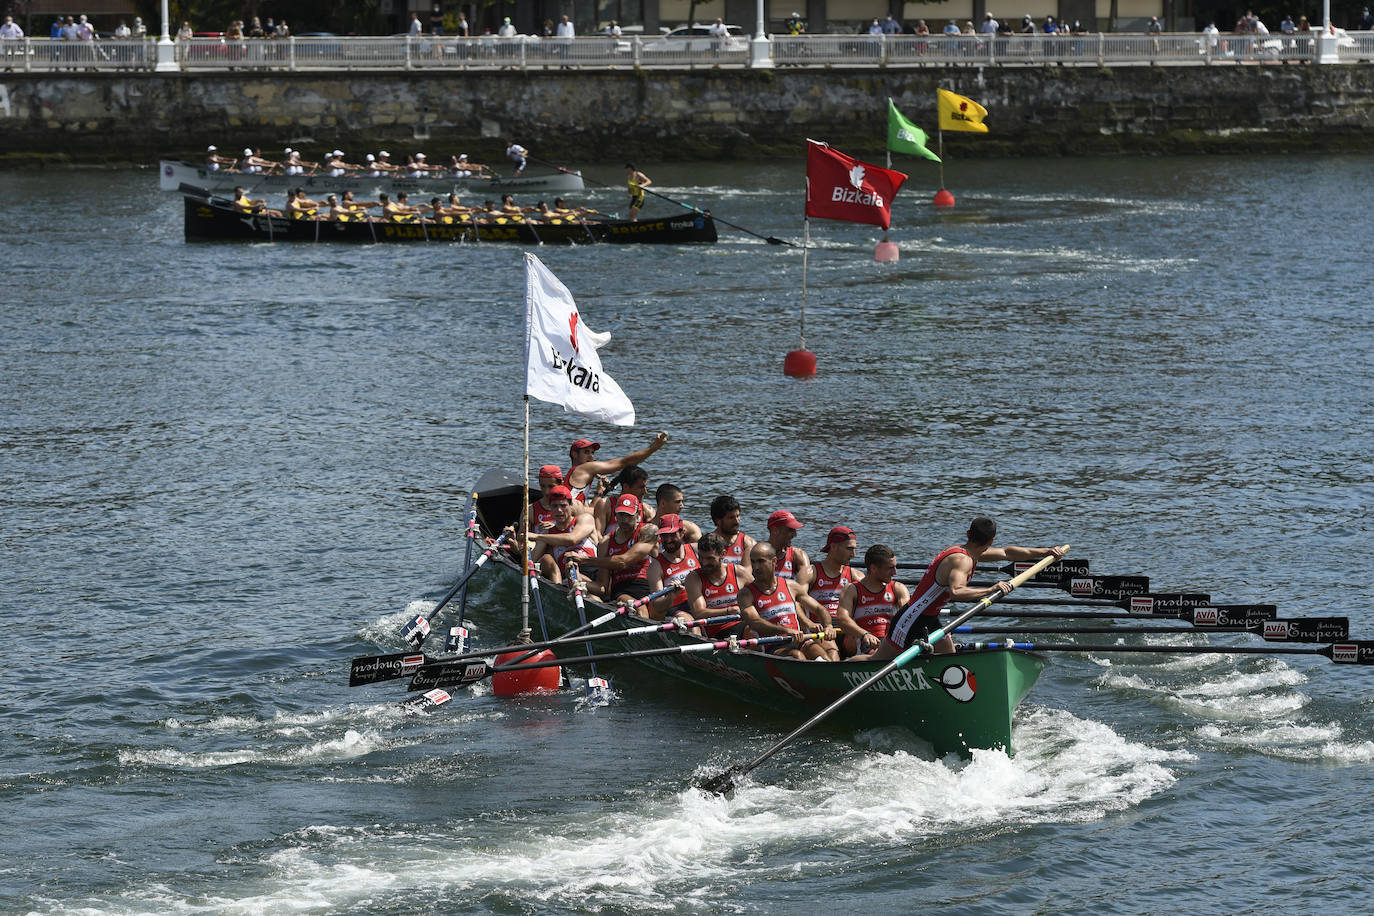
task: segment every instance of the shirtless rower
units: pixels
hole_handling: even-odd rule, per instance
[[[726,545],[723,562],[735,564],[745,563],[750,551],[756,543],[754,539],[740,530],[740,505],[732,496],[722,495],[712,501],[710,508],[711,517],[716,526],[715,533],[723,539]]]
[[[775,571],[779,577],[793,579],[808,589],[814,577],[814,570],[806,552],[800,548],[792,545],[796,534],[804,525],[788,510],[779,510],[772,513],[767,521],[768,541],[776,553]]]
[[[861,576],[849,564],[853,560],[857,547],[857,539],[853,530],[846,526],[834,526],[828,534],[824,549],[825,553],[821,562],[813,565],[814,577],[807,594],[827,608],[834,620],[838,609],[840,597],[846,587]]]
[[[865,574],[846,588],[840,598],[836,621],[837,628],[843,634],[842,654],[863,660],[880,645],[881,640],[887,635],[894,615],[907,604],[909,597],[906,585],[896,581],[897,565],[894,552],[883,544],[869,546],[864,557]]]
[[[374,170],[380,173],[392,173],[404,170],[402,166],[391,162],[389,152],[385,150],[381,150],[377,155],[373,163]]]
[[[754,581],[740,591],[741,614],[748,627],[760,636],[788,635],[793,637],[793,642],[770,650],[775,654],[801,659],[839,661],[838,650],[834,642],[835,634],[828,610],[806,594],[804,587],[793,580],[779,578],[774,571],[776,552],[768,542],[754,544],[749,553],[749,563]],[[822,641],[804,639],[802,634],[822,629],[826,636]]]
[[[345,190],[341,199],[341,206],[349,212],[351,218],[361,220],[367,219],[366,210],[381,206],[381,201],[356,201],[353,190]]]
[[[699,568],[688,574],[684,582],[690,612],[695,620],[740,613],[739,598],[741,590],[752,582],[752,572],[747,565],[726,564],[722,560],[725,544],[719,536],[709,533],[703,535],[697,546]],[[748,635],[747,626],[742,619],[735,623],[724,623],[698,628],[709,639],[721,639],[733,636],[744,637]]]
[[[281,163],[266,159],[261,154],[261,149],[246,149],[244,151],[243,172],[260,173],[265,173],[282,167]]]
[[[947,547],[933,559],[914,591],[911,601],[895,616],[886,636],[871,657],[876,660],[893,658],[940,626],[938,614],[948,601],[974,602],[993,594],[1009,594],[1012,588],[1008,581],[1000,581],[987,588],[970,587],[968,583],[979,561],[1029,561],[1049,556],[1062,557],[1063,551],[1059,547],[1031,548],[1012,545],[1004,548],[992,548],[997,528],[993,519],[979,516],[970,524],[964,545]],[[933,646],[935,654],[953,653],[955,649],[952,639],[946,636]]]
[[[531,556],[539,566],[540,573],[555,583],[561,583],[567,571],[568,563],[595,556],[596,547],[591,537],[593,521],[590,515],[576,512],[572,507],[571,493],[564,485],[552,487],[547,496],[552,513],[552,525],[535,539]]]
[[[390,201],[387,194],[383,193],[378,194],[383,213],[383,219],[388,222],[399,223],[416,222],[419,218],[420,208],[413,207],[408,202],[408,196],[407,192],[402,191],[397,193],[395,202]]]
[[[344,159],[344,152],[338,149],[334,149],[330,154],[325,164],[330,177],[342,177],[349,171],[353,171],[360,170],[360,166],[348,163]]]
[[[645,502],[647,494],[648,472],[638,465],[633,465],[621,471],[617,478],[622,495],[634,495],[637,509],[640,514],[638,521],[647,522],[653,514],[648,508]],[[612,517],[612,502],[618,507],[619,501],[608,498],[597,501],[594,511],[597,522],[597,531],[608,532],[617,522]]]
[[[658,518],[667,514],[675,514],[682,518],[685,540],[689,543],[697,543],[702,535],[700,527],[682,516],[685,503],[684,491],[674,484],[666,483],[659,486],[655,492],[655,509],[649,518],[650,523],[655,523]]]
[[[650,593],[668,585],[682,584],[689,573],[700,566],[695,548],[684,541],[681,519],[673,515],[665,515],[658,520],[658,539],[659,553],[650,567],[647,577]],[[648,609],[648,615],[653,619],[669,619],[681,616],[685,622],[690,622],[691,616],[685,592],[680,589],[653,601]]]
[[[600,448],[600,444],[589,439],[579,438],[572,443],[569,450],[571,465],[566,478],[567,484],[577,499],[595,508],[595,502],[601,495],[602,476],[621,472],[626,466],[642,464],[668,441],[668,435],[664,432],[659,432],[648,446],[618,458],[606,460],[595,460],[595,452]]]
[[[656,527],[643,524],[640,501],[636,496],[626,493],[615,501],[614,526],[598,546],[596,557],[582,564],[599,570],[598,579],[601,594],[612,600],[640,598],[650,593],[647,576],[658,541]]]
[[[469,160],[466,153],[458,155],[454,161],[455,177],[488,177],[491,173],[490,167],[484,164],[476,163]],[[463,172],[459,176],[457,172]]]
[[[232,169],[235,164],[238,160],[234,158],[222,156],[218,154],[216,146],[210,145],[207,149],[206,166],[209,171],[217,171],[221,169]]]

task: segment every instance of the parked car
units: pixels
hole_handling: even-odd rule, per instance
[[[737,25],[726,25],[727,35],[722,46],[717,44],[720,40],[710,36],[711,25],[698,23],[689,26],[685,25],[664,32],[662,36],[644,42],[643,50],[647,52],[682,51],[700,51],[723,50],[737,52],[748,51],[749,34]]]

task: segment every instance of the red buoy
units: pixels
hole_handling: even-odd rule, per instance
[[[817,356],[812,350],[793,350],[786,354],[784,362],[784,373],[789,376],[800,377],[808,377],[816,375],[817,369]]]
[[[496,673],[492,677],[493,693],[500,696],[506,696],[558,690],[561,679],[561,669],[557,665],[544,668],[520,670]],[[496,667],[514,663],[527,653],[517,651],[498,655],[496,661]],[[553,651],[545,649],[517,664],[528,664],[555,659]]]
[[[899,260],[899,250],[896,243],[886,240],[877,243],[874,254],[874,260],[880,262],[895,262]]]
[[[955,198],[948,190],[942,188],[936,194],[933,202],[935,207],[949,207],[951,208],[955,206]]]

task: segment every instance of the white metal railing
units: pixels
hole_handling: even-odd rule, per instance
[[[543,39],[529,36],[460,38],[427,36],[349,37],[226,40],[222,38],[195,38],[176,43],[175,59],[181,70],[293,70],[565,69],[750,67],[750,40],[733,36],[725,39],[633,36],[620,38],[599,36]],[[1314,61],[1318,56],[1318,33],[1264,36],[1188,33],[1152,35],[1098,33],[1050,35],[825,35],[773,36],[769,43],[770,64],[781,67],[1064,66],[1203,65]],[[14,70],[152,70],[157,60],[155,39],[102,39],[90,42],[27,38],[0,41],[0,68]],[[1374,60],[1374,32],[1335,33],[1336,59],[1349,63]]]

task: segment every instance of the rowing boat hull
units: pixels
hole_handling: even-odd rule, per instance
[[[964,757],[979,748],[1011,750],[1013,712],[1032,687],[1044,666],[1044,658],[1028,652],[999,650],[919,658],[859,694],[828,721],[848,729],[901,725],[929,743],[937,756],[954,753]],[[634,660],[641,665],[752,706],[760,706],[802,718],[811,716],[855,687],[884,666],[884,662],[814,662],[775,657],[757,652],[672,654]],[[510,519],[510,507],[519,503],[520,484],[500,472],[489,472],[478,484],[479,519],[489,531],[497,530]],[[582,623],[569,589],[541,580],[542,607],[552,631],[563,632]],[[660,648],[700,639],[660,632],[606,641],[617,645],[597,652]],[[522,572],[512,561],[501,556],[493,565],[507,589],[519,590]],[[651,622],[624,614],[606,627],[628,628]],[[585,601],[589,618],[606,613],[610,607],[590,598]],[[585,651],[577,647],[561,653],[571,658]]]
[[[293,220],[283,217],[240,214],[224,202],[187,193],[185,197],[184,233],[187,241],[353,242],[358,243],[425,242],[513,242],[529,244],[593,244],[602,243],[651,244],[714,243],[718,237],[711,217],[692,213],[639,221],[554,220],[532,224],[503,217],[477,222],[427,223],[397,223],[370,221]]]
[[[213,170],[184,161],[164,160],[159,163],[160,189],[177,192],[182,184],[189,184],[217,193],[230,194],[237,185],[250,188],[253,196],[284,194],[289,188],[304,187],[310,196],[351,190],[366,199],[383,192],[393,195],[397,192],[444,196],[450,193],[492,196],[496,200],[502,194],[562,193],[582,191],[586,187],[579,171],[511,178],[380,178],[357,174],[334,178],[321,174],[296,176],[248,174],[237,171]]]

